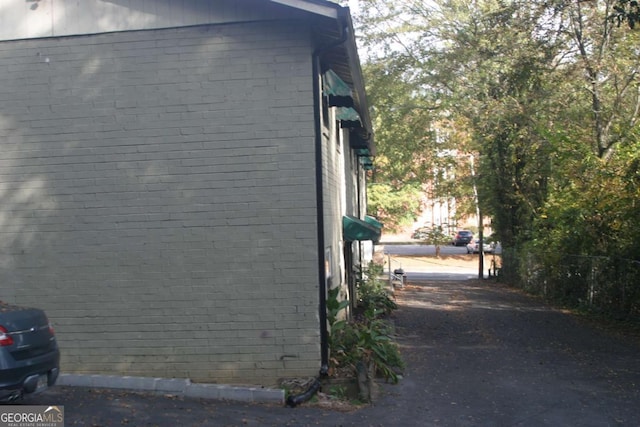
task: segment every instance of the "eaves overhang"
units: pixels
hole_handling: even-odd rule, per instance
[[[317,15],[333,19],[338,19],[339,15],[338,8],[341,6],[325,1],[293,0],[270,0],[271,2],[287,6]]]
[[[375,146],[374,142],[371,118],[369,112],[369,108],[366,96],[365,84],[357,48],[353,25],[349,8],[341,7],[340,9],[342,14],[341,19],[343,27],[342,31],[346,31],[347,35],[345,43],[328,50],[322,55],[322,60],[326,67],[331,69],[345,82],[352,88],[353,107],[358,113],[363,131],[369,135],[368,142],[370,152],[375,156]],[[329,34],[325,31],[322,35],[327,38],[338,36]]]
[[[352,19],[350,9],[326,0],[268,0],[273,3],[286,6],[312,14],[316,19],[313,27],[318,51],[323,51],[320,58],[324,68],[323,72],[331,69],[345,82],[352,88],[353,107],[358,113],[363,130],[370,135],[368,139],[368,147],[371,154],[375,156],[375,146],[373,137],[372,124],[366,97],[365,85],[359,58]],[[344,43],[335,43],[344,37]]]

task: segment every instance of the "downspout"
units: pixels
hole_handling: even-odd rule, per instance
[[[329,367],[329,353],[327,317],[327,303],[326,299],[327,289],[325,265],[324,210],[323,183],[322,128],[320,74],[321,70],[320,57],[323,53],[346,42],[348,35],[347,24],[343,22],[340,28],[341,32],[340,38],[329,45],[316,49],[312,54],[312,72],[315,134],[316,199],[317,209],[317,237],[319,296],[320,335],[321,353],[321,364],[319,376],[308,390],[299,395],[291,396],[287,399],[287,406],[294,407],[312,397],[320,388],[319,378],[328,376]]]
[[[362,205],[361,201],[362,195],[362,185],[361,174],[363,170],[360,161],[360,156],[356,156],[356,167],[357,172],[356,176],[357,184],[357,202],[358,218],[362,218]],[[359,275],[359,279],[362,280],[363,276],[362,266],[363,262],[363,245],[362,241],[358,241],[358,252],[360,268]]]

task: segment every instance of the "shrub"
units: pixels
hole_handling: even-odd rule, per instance
[[[329,291],[329,300],[327,304],[331,328],[330,345],[332,353],[332,367],[338,370],[346,368],[355,376],[358,363],[364,363],[368,366],[373,366],[376,372],[395,384],[398,380],[398,371],[405,368],[397,346],[391,338],[392,329],[390,323],[381,317],[390,314],[397,306],[385,291],[383,282],[378,279],[382,270],[378,270],[378,266],[371,264],[365,273],[358,289],[358,307],[361,315],[351,321],[337,320],[339,311],[344,309],[348,305],[337,301],[338,292]]]
[[[363,272],[363,278],[360,282],[357,288],[357,296],[358,294],[357,306],[362,312],[366,312],[370,310],[381,313],[388,316],[393,310],[397,309],[397,305],[389,296],[385,288],[385,282],[380,279],[384,270],[381,265],[371,262],[367,268]]]

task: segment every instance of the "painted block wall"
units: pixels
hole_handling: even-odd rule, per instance
[[[188,378],[197,381],[272,385],[281,377],[305,377],[317,374],[320,363],[319,337],[311,49],[305,27],[273,22],[117,33],[89,36],[0,42],[0,299],[45,308],[56,329],[62,352],[62,372]]]

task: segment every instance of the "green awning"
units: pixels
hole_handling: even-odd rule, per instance
[[[323,94],[327,96],[331,95],[335,96],[346,97],[352,97],[352,93],[351,89],[333,70],[329,69],[324,73],[322,81],[323,83]]]
[[[370,240],[374,242],[379,242],[381,235],[381,228],[352,216],[343,216],[343,232],[344,240],[352,242],[355,241],[363,241]]]
[[[366,215],[364,219],[364,221],[377,228],[381,229],[383,228],[383,224],[373,217],[368,215]]]
[[[362,127],[362,121],[358,112],[353,108],[353,96],[352,91],[348,84],[343,81],[333,70],[329,69],[324,73],[322,81],[323,87],[323,95],[327,97],[330,107],[336,107],[336,117],[341,123],[343,128]]]
[[[359,159],[360,163],[365,170],[372,170],[373,168],[373,162],[371,158],[369,157],[360,157]]]
[[[360,116],[357,111],[352,108],[346,107],[337,107],[336,118],[341,121],[353,122],[357,122],[358,126],[361,126],[361,121]]]

